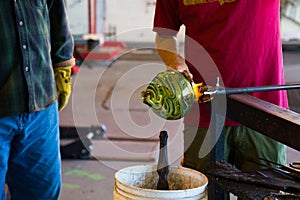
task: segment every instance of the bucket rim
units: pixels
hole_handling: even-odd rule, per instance
[[[153,193],[153,191],[160,194],[169,194],[171,190],[173,192],[171,193],[178,195],[188,191],[188,192],[197,194],[200,192],[196,192],[200,190],[202,194],[205,191],[206,187],[208,184],[208,178],[202,173],[198,171],[188,168],[180,166],[170,166],[171,168],[180,169],[178,168],[183,169],[187,171],[195,173],[201,176],[204,180],[202,181],[205,183],[200,186],[193,188],[186,189],[170,190],[159,190],[144,188],[139,187],[127,184],[117,178],[118,173],[127,172],[131,169],[138,167],[150,167],[152,170],[149,170],[149,172],[154,170],[156,170],[157,164],[145,164],[141,165],[137,165],[126,167],[116,172],[114,176],[115,182],[115,188],[117,183],[118,183],[126,187],[130,188],[134,190],[138,190],[142,191],[146,193]]]

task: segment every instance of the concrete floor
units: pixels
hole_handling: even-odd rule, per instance
[[[61,199],[66,200],[76,199],[81,200],[106,200],[113,199],[114,173],[124,167],[142,164],[155,164],[157,161],[157,153],[159,142],[148,139],[158,139],[159,132],[162,130],[167,130],[169,134],[169,162],[173,165],[179,165],[179,161],[182,156],[183,149],[182,138],[182,120],[176,121],[164,121],[154,116],[149,110],[141,101],[140,96],[141,92],[155,75],[164,68],[157,56],[150,55],[152,52],[143,52],[143,54],[130,55],[125,59],[121,59],[109,67],[105,63],[95,62],[90,62],[88,68],[84,62],[79,73],[73,79],[73,92],[70,103],[60,114],[61,126],[82,126],[89,127],[103,124],[108,128],[105,136],[117,138],[123,140],[93,140],[93,154],[98,160],[62,160],[63,185]],[[293,76],[286,76],[295,81],[300,81],[299,75],[300,65],[299,55],[293,53],[285,56],[285,61],[287,72]],[[288,149],[288,161],[300,160],[300,156],[299,152],[292,149]],[[132,141],[132,138],[145,138],[145,141]],[[294,77],[296,69],[298,75]],[[289,68],[289,60],[291,61]]]
[[[84,62],[79,73],[73,79],[73,92],[71,100],[66,108],[60,114],[61,126],[82,126],[86,127],[104,125],[108,128],[104,136],[117,138],[123,140],[93,140],[93,155],[99,159],[93,161],[81,160],[63,160],[63,188],[61,196],[62,200],[73,199],[87,200],[90,199],[112,199],[114,179],[114,173],[124,167],[142,164],[156,164],[157,152],[159,143],[157,141],[160,130],[167,130],[169,133],[170,152],[169,159],[170,163],[178,165],[182,154],[181,139],[180,133],[182,129],[182,121],[166,122],[157,117],[156,121],[150,121],[151,114],[148,109],[142,102],[140,97],[141,91],[155,74],[162,70],[163,67],[158,59],[149,58],[146,51],[141,55],[136,55],[137,59],[127,58],[124,60],[120,59],[108,68],[107,63],[91,62],[89,64],[92,68],[87,67]],[[133,138],[145,138],[144,142],[130,140]]]

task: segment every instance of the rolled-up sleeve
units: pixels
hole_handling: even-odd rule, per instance
[[[48,3],[49,14],[50,24],[51,46],[51,56],[52,62],[54,67],[63,67],[75,65],[75,61],[73,57],[74,41],[69,26],[66,5],[64,0],[49,0]]]

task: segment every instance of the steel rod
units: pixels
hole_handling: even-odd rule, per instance
[[[300,89],[300,83],[296,83],[294,84],[278,85],[260,86],[251,87],[233,88],[223,88],[217,89],[213,91],[205,91],[204,94],[214,95],[218,94],[219,95],[224,95],[239,94],[257,92],[263,92],[268,91],[283,90],[296,89]]]

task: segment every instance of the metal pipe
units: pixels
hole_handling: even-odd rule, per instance
[[[280,90],[299,89],[300,89],[300,83],[293,83],[295,84],[278,85],[260,86],[251,87],[233,88],[228,88],[216,87],[212,90],[213,89],[208,89],[208,91],[204,91],[204,95],[217,95],[217,94],[221,95],[239,94],[245,93],[260,92],[271,91]]]

